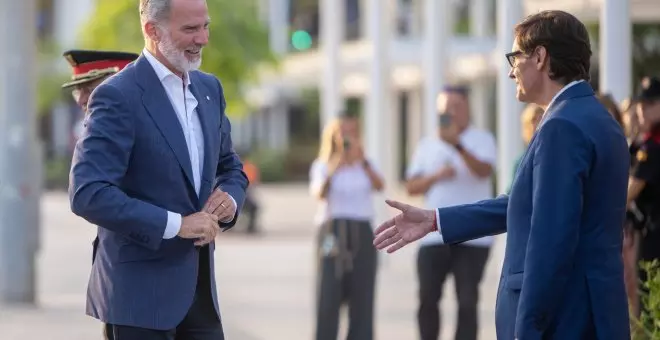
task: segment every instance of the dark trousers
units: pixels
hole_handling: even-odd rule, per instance
[[[421,340],[437,340],[440,332],[441,318],[439,311],[439,303],[442,296],[445,279],[449,273],[453,274],[458,302],[458,323],[454,340],[477,340],[479,287],[490,251],[489,247],[484,247],[460,245],[431,245],[420,247],[417,259],[417,265],[419,284],[419,294],[418,323]]]
[[[248,192],[245,199],[243,207],[243,214],[247,219],[247,224],[246,228],[248,233],[256,233],[258,230],[257,221],[260,208],[254,198],[253,195]]]
[[[325,224],[320,231],[318,241],[319,260],[318,264],[317,291],[316,340],[337,340],[339,322],[340,308],[345,302],[349,309],[349,323],[348,340],[372,340],[374,336],[374,299],[377,264],[377,253],[373,243],[373,232],[369,223],[364,221],[333,220]]]
[[[209,246],[199,248],[199,269],[196,290],[193,303],[188,313],[180,324],[174,329],[165,331],[118,325],[105,324],[105,340],[224,340],[223,328],[221,322],[218,318],[213,304],[211,292],[209,264]]]

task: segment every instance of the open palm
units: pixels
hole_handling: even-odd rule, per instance
[[[375,231],[375,238],[373,242],[377,249],[381,250],[389,246],[386,252],[391,253],[414,241],[418,240],[433,230],[435,221],[435,212],[431,210],[420,209],[397,201],[386,200],[387,204],[401,211],[397,216],[381,224]]]

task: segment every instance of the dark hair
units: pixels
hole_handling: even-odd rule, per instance
[[[621,112],[613,97],[609,94],[605,94],[599,93],[597,96],[600,102],[608,111],[621,126],[623,129],[624,125]]]
[[[453,93],[458,94],[467,99],[467,98],[469,94],[469,90],[468,88],[464,86],[454,85],[449,85],[444,87],[442,92],[445,93]]]
[[[551,79],[564,85],[576,80],[590,80],[590,61],[592,54],[588,32],[584,24],[572,15],[566,12],[555,10],[547,10],[529,16],[515,26],[514,31],[516,41],[522,53],[531,54],[538,47],[545,47],[549,60],[549,75]]]

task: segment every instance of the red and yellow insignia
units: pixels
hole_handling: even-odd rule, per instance
[[[648,156],[646,150],[640,150],[636,153],[636,157],[639,162],[645,162]]]

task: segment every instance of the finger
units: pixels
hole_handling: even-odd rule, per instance
[[[202,211],[207,211],[209,207],[211,202],[213,201],[217,194],[218,190],[216,189],[217,190],[213,191],[207,200],[203,207]]]
[[[405,212],[411,208],[413,207],[410,205],[393,200],[386,200],[386,203],[390,206],[399,210],[403,212]]]
[[[226,195],[226,193],[219,189],[216,189],[207,200],[206,204],[204,206],[203,211],[211,212],[212,211],[216,209],[222,198],[223,195]]]
[[[375,245],[378,250],[381,250],[401,240],[401,236],[399,234],[395,234],[395,235],[389,238],[383,240]]]
[[[233,211],[228,208],[218,216],[218,221],[226,221],[230,219],[233,219]]]
[[[377,235],[381,233],[386,230],[395,225],[395,218],[391,218],[393,219],[390,219],[381,224],[380,226],[375,229],[374,234]]]
[[[231,210],[231,203],[229,199],[228,195],[225,194],[224,196],[219,199],[219,202],[213,211],[211,212],[213,215],[220,216]]]
[[[400,238],[396,229],[397,228],[391,228],[374,239],[373,243],[378,249],[382,249],[382,244],[386,243],[388,239],[398,237]]]
[[[216,223],[217,225],[218,220],[218,216],[213,214],[209,214],[208,216],[211,220],[212,221]]]
[[[409,243],[401,238],[398,242],[389,248],[387,249],[387,253],[392,253],[400,249]]]

